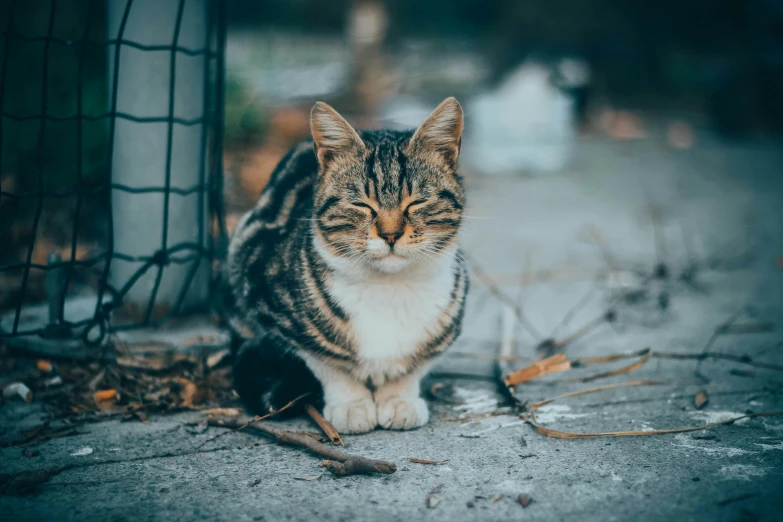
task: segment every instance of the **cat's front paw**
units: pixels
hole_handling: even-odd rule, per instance
[[[395,429],[404,430],[416,428],[424,425],[428,421],[429,415],[428,408],[425,401],[419,397],[414,398],[393,397],[388,399],[382,400],[377,403],[377,410],[378,424],[385,429]]]
[[[364,400],[340,403],[327,403],[324,408],[324,417],[331,422],[337,431],[341,433],[350,434],[365,433],[373,430],[377,425],[377,416],[375,403],[369,399]]]

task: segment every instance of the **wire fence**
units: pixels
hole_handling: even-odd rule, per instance
[[[0,169],[14,145],[12,123],[38,124],[35,150],[38,159],[28,170],[16,174],[24,179],[18,183],[0,170],[0,204],[13,202],[17,210],[9,219],[31,223],[30,235],[20,257],[0,256],[0,276],[8,275],[16,284],[11,305],[0,324],[0,337],[39,336],[45,338],[79,340],[89,346],[100,345],[112,331],[160,323],[180,314],[197,272],[216,258],[226,235],[222,196],[222,151],[226,24],[226,8],[224,0],[204,1],[206,27],[203,48],[191,48],[181,45],[186,0],[178,0],[172,40],[169,45],[149,45],[126,36],[129,20],[140,0],[116,4],[120,15],[119,31],[109,39],[95,40],[95,26],[105,23],[105,4],[99,0],[91,0],[84,14],[82,38],[68,39],[55,35],[59,17],[68,16],[68,2],[52,0],[47,15],[45,35],[27,34],[18,28],[23,1],[9,1],[1,30],[0,83]],[[166,125],[165,164],[159,186],[133,186],[113,180],[117,138],[117,125],[119,121]],[[126,48],[149,53],[167,53],[169,62],[167,113],[154,116],[140,115],[118,110],[118,95],[123,83],[120,64]],[[162,226],[160,246],[151,254],[116,250],[113,201],[121,194],[159,194],[162,198]],[[8,103],[9,63],[26,51],[25,46],[43,46],[43,57],[40,63],[40,112],[23,114]],[[71,230],[64,254],[50,253],[46,263],[36,262],[33,255],[41,239],[39,228],[46,204],[51,200],[67,200],[73,204],[72,222],[64,224]],[[183,56],[203,59],[203,96],[199,117],[187,118],[174,114],[177,94],[177,61]],[[53,167],[46,161],[49,127],[57,122],[72,122],[75,135],[75,182],[62,190],[54,179],[63,169]],[[51,109],[53,72],[53,53],[56,47],[77,50],[78,56],[74,93],[76,111],[60,115]],[[191,186],[175,186],[172,175],[175,128],[200,126],[198,182]],[[172,242],[170,236],[172,195],[198,198],[198,230],[191,241]],[[108,111],[91,112],[86,109],[92,102],[85,93],[89,80],[84,67],[94,49],[103,50],[110,65],[105,76]],[[90,271],[92,292],[97,294],[91,316],[75,321],[66,317],[66,304],[78,270]],[[85,126],[91,122],[105,122],[105,138],[99,154],[106,159],[98,184],[86,176],[87,155],[96,153],[85,150]],[[112,321],[112,314],[123,308],[125,298],[141,278],[154,272],[154,283],[143,311],[120,325]],[[30,281],[35,277],[44,279],[49,310],[48,325],[25,326],[25,307],[30,304]],[[188,265],[184,286],[162,315],[155,311],[165,268],[174,265]],[[104,218],[107,222],[101,248],[84,255],[80,250],[80,220]],[[114,261],[137,263],[134,273],[119,288],[110,276]],[[106,202],[106,216],[84,215],[97,198]],[[30,208],[29,215],[18,209]]]

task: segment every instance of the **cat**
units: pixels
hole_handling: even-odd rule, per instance
[[[303,393],[311,393],[307,400],[322,406],[324,416],[341,433],[364,433],[376,428],[411,429],[425,425],[430,413],[420,394],[420,382],[436,357],[444,352],[460,334],[469,280],[458,242],[465,197],[463,182],[457,171],[463,125],[463,111],[456,99],[448,98],[414,131],[357,131],[329,105],[318,101],[311,111],[311,139],[294,147],[278,164],[254,208],[241,219],[231,237],[225,270],[236,356],[234,367],[235,388],[247,406],[256,413],[270,413]]]

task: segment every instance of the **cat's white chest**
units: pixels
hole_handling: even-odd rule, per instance
[[[354,339],[354,346],[359,363],[355,373],[359,379],[370,378],[377,384],[400,375],[405,371],[404,360],[417,351],[421,344],[437,334],[442,313],[449,303],[454,282],[453,271],[445,268],[426,279],[410,280],[398,278],[375,281],[348,281],[338,279],[334,281],[330,292],[349,316]]]

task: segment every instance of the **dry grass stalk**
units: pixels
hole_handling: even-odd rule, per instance
[[[700,426],[670,429],[645,431],[623,431],[588,433],[580,433],[568,432],[547,428],[539,424],[535,416],[535,411],[545,405],[561,399],[594,393],[610,389],[629,386],[654,386],[668,384],[660,381],[631,381],[623,383],[611,384],[565,394],[541,401],[530,406],[530,411],[522,417],[540,433],[548,437],[562,439],[579,439],[603,437],[638,436],[642,436],[688,432],[702,430],[722,425],[730,424],[745,418],[781,416],[783,411],[748,414],[729,419]]]
[[[557,354],[537,362],[527,367],[509,374],[504,381],[507,386],[515,386],[531,380],[537,377],[553,373],[566,371],[571,369],[571,362],[566,360],[565,354]]]
[[[449,459],[437,461],[416,458],[411,456],[408,460],[412,462],[421,464],[430,465],[438,465],[443,464],[450,461],[449,460]]]

